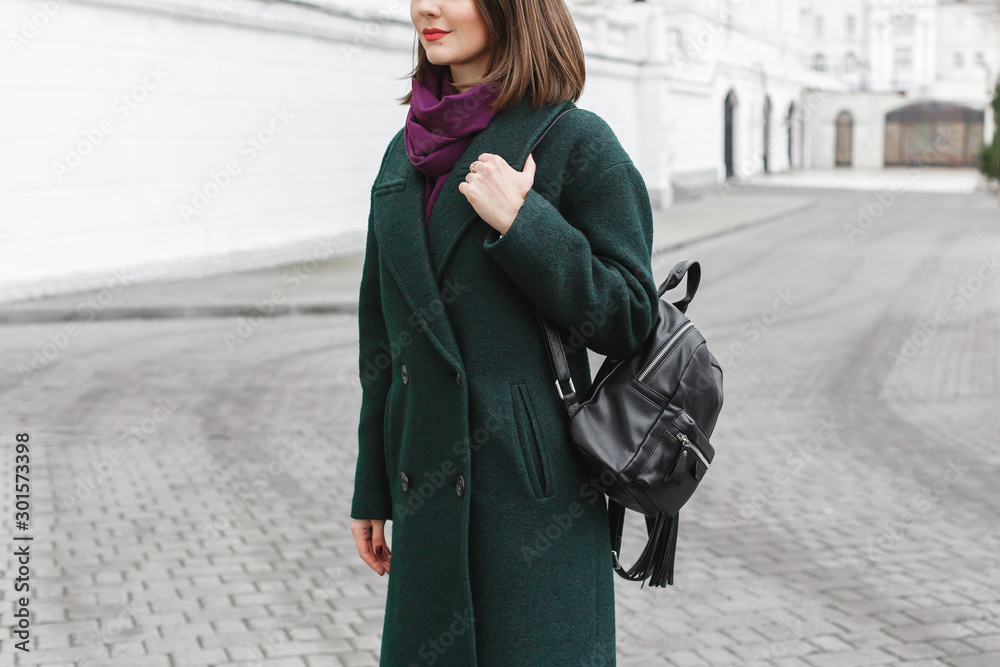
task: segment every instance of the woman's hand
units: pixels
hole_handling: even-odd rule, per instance
[[[458,187],[482,219],[502,234],[510,227],[533,184],[535,165],[532,154],[528,156],[523,171],[518,171],[511,167],[501,156],[490,153],[483,153],[477,159],[475,172],[469,171],[465,178],[465,182],[460,182]]]
[[[384,528],[385,520],[371,520],[353,519],[351,526],[351,531],[354,536],[359,555],[367,564],[381,576],[389,571],[391,551],[385,541],[384,534]]]

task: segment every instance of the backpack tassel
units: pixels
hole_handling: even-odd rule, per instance
[[[673,575],[677,538],[679,514],[672,517],[661,515],[657,517],[654,528],[654,534],[650,536],[654,544],[651,560],[652,564],[649,582],[651,586],[665,587],[667,585],[673,585]]]

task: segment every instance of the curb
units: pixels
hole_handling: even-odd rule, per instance
[[[109,308],[99,311],[90,311],[86,317],[77,312],[51,309],[47,310],[35,309],[22,311],[0,312],[0,325],[10,325],[51,322],[96,321],[107,321],[129,319],[191,319],[195,318],[258,317],[270,317],[298,315],[357,314],[357,303],[328,303],[274,306],[271,312],[264,313],[260,308],[252,305],[238,305],[171,306],[124,308]]]
[[[105,321],[136,319],[140,320],[209,318],[302,316],[340,314],[356,314],[358,310],[356,301],[335,303],[275,304],[270,312],[264,313],[258,306],[242,304],[176,306],[128,307],[108,308],[98,311],[90,309],[86,317],[75,311],[52,309],[28,309],[20,311],[0,311],[0,325],[19,325],[35,323]],[[747,221],[734,226],[654,248],[650,257],[654,261],[663,254],[702,241],[719,237],[751,227],[777,221],[819,205],[818,201],[813,200],[782,212]]]
[[[675,250],[702,241],[716,238],[754,226],[762,225],[771,222],[778,221],[787,216],[798,213],[820,205],[816,199],[785,211],[744,222],[732,227],[719,230],[699,236],[654,248],[652,255],[653,259],[668,251]]]

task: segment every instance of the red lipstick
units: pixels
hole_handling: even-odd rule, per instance
[[[427,28],[422,31],[425,38],[430,41],[434,41],[439,39],[448,34],[448,31],[444,31],[440,29],[434,28]]]

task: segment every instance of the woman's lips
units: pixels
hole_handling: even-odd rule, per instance
[[[430,41],[434,41],[439,39],[448,34],[448,32],[444,31],[429,31],[423,33],[425,38]]]

